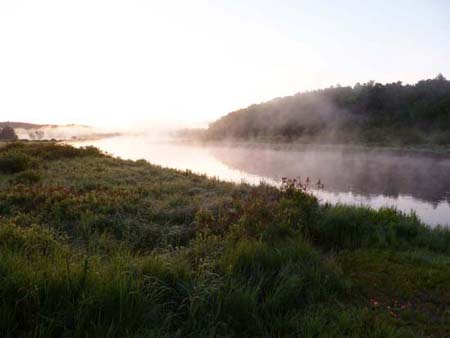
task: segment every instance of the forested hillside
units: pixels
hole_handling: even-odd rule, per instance
[[[382,145],[450,145],[450,82],[440,74],[435,79],[423,80],[414,85],[404,85],[400,82],[385,84],[370,82],[349,87],[341,86],[301,93],[291,96],[279,98],[230,113],[210,125],[206,133],[206,139],[249,139],[273,141],[294,141],[318,143],[350,143]]]
[[[40,128],[42,127],[49,126],[51,125],[34,124],[30,123],[18,122],[13,122],[7,121],[5,122],[0,122],[0,128],[2,128],[6,126],[13,128],[32,129]]]

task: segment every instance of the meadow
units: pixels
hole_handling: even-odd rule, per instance
[[[441,337],[450,335],[450,230],[441,227],[431,228],[424,224],[413,214],[404,214],[392,209],[373,210],[369,208],[322,204],[306,190],[289,183],[279,189],[262,184],[255,186],[228,183],[189,172],[158,167],[143,160],[129,161],[114,158],[92,147],[80,148],[49,142],[14,142],[0,144],[0,337]]]

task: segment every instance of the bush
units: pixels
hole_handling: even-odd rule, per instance
[[[16,183],[29,184],[33,184],[39,182],[41,179],[41,175],[39,171],[31,169],[20,172],[16,175],[15,180]]]
[[[91,156],[100,156],[103,154],[99,149],[92,146],[77,148],[68,145],[52,143],[47,143],[43,145],[39,145],[39,147],[30,148],[30,155],[34,156],[39,157],[45,160],[55,160],[67,158],[71,158]]]
[[[28,155],[21,152],[12,150],[8,150],[0,153],[0,172],[10,174],[20,172],[29,169],[37,167],[37,163],[35,159]]]
[[[30,156],[42,159],[43,160],[56,160],[68,158],[74,158],[92,156],[104,156],[104,154],[97,148],[90,146],[78,148],[65,144],[61,144],[53,142],[44,141],[38,142],[27,144],[23,142],[14,142],[7,145],[1,151],[19,151]]]

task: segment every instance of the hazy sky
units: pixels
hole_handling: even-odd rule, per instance
[[[401,80],[411,82],[436,76],[440,72],[450,78],[450,0],[393,0],[389,1],[325,0],[272,0],[173,1],[105,0],[0,0],[0,120],[25,121],[47,123],[80,123],[112,127],[143,126],[157,121],[182,123],[187,121],[202,122],[210,121],[232,110],[276,97],[339,83],[344,85],[373,80],[384,82]]]

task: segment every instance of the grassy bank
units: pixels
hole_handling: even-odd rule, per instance
[[[5,337],[308,337],[436,337],[450,335],[450,232],[445,229],[429,229],[413,216],[403,215],[391,209],[376,211],[366,208],[320,205],[312,195],[292,187],[279,190],[263,185],[256,187],[226,183],[185,172],[161,168],[142,161],[125,161],[106,156],[94,148],[77,149],[67,146],[41,142],[0,145],[0,336]]]

